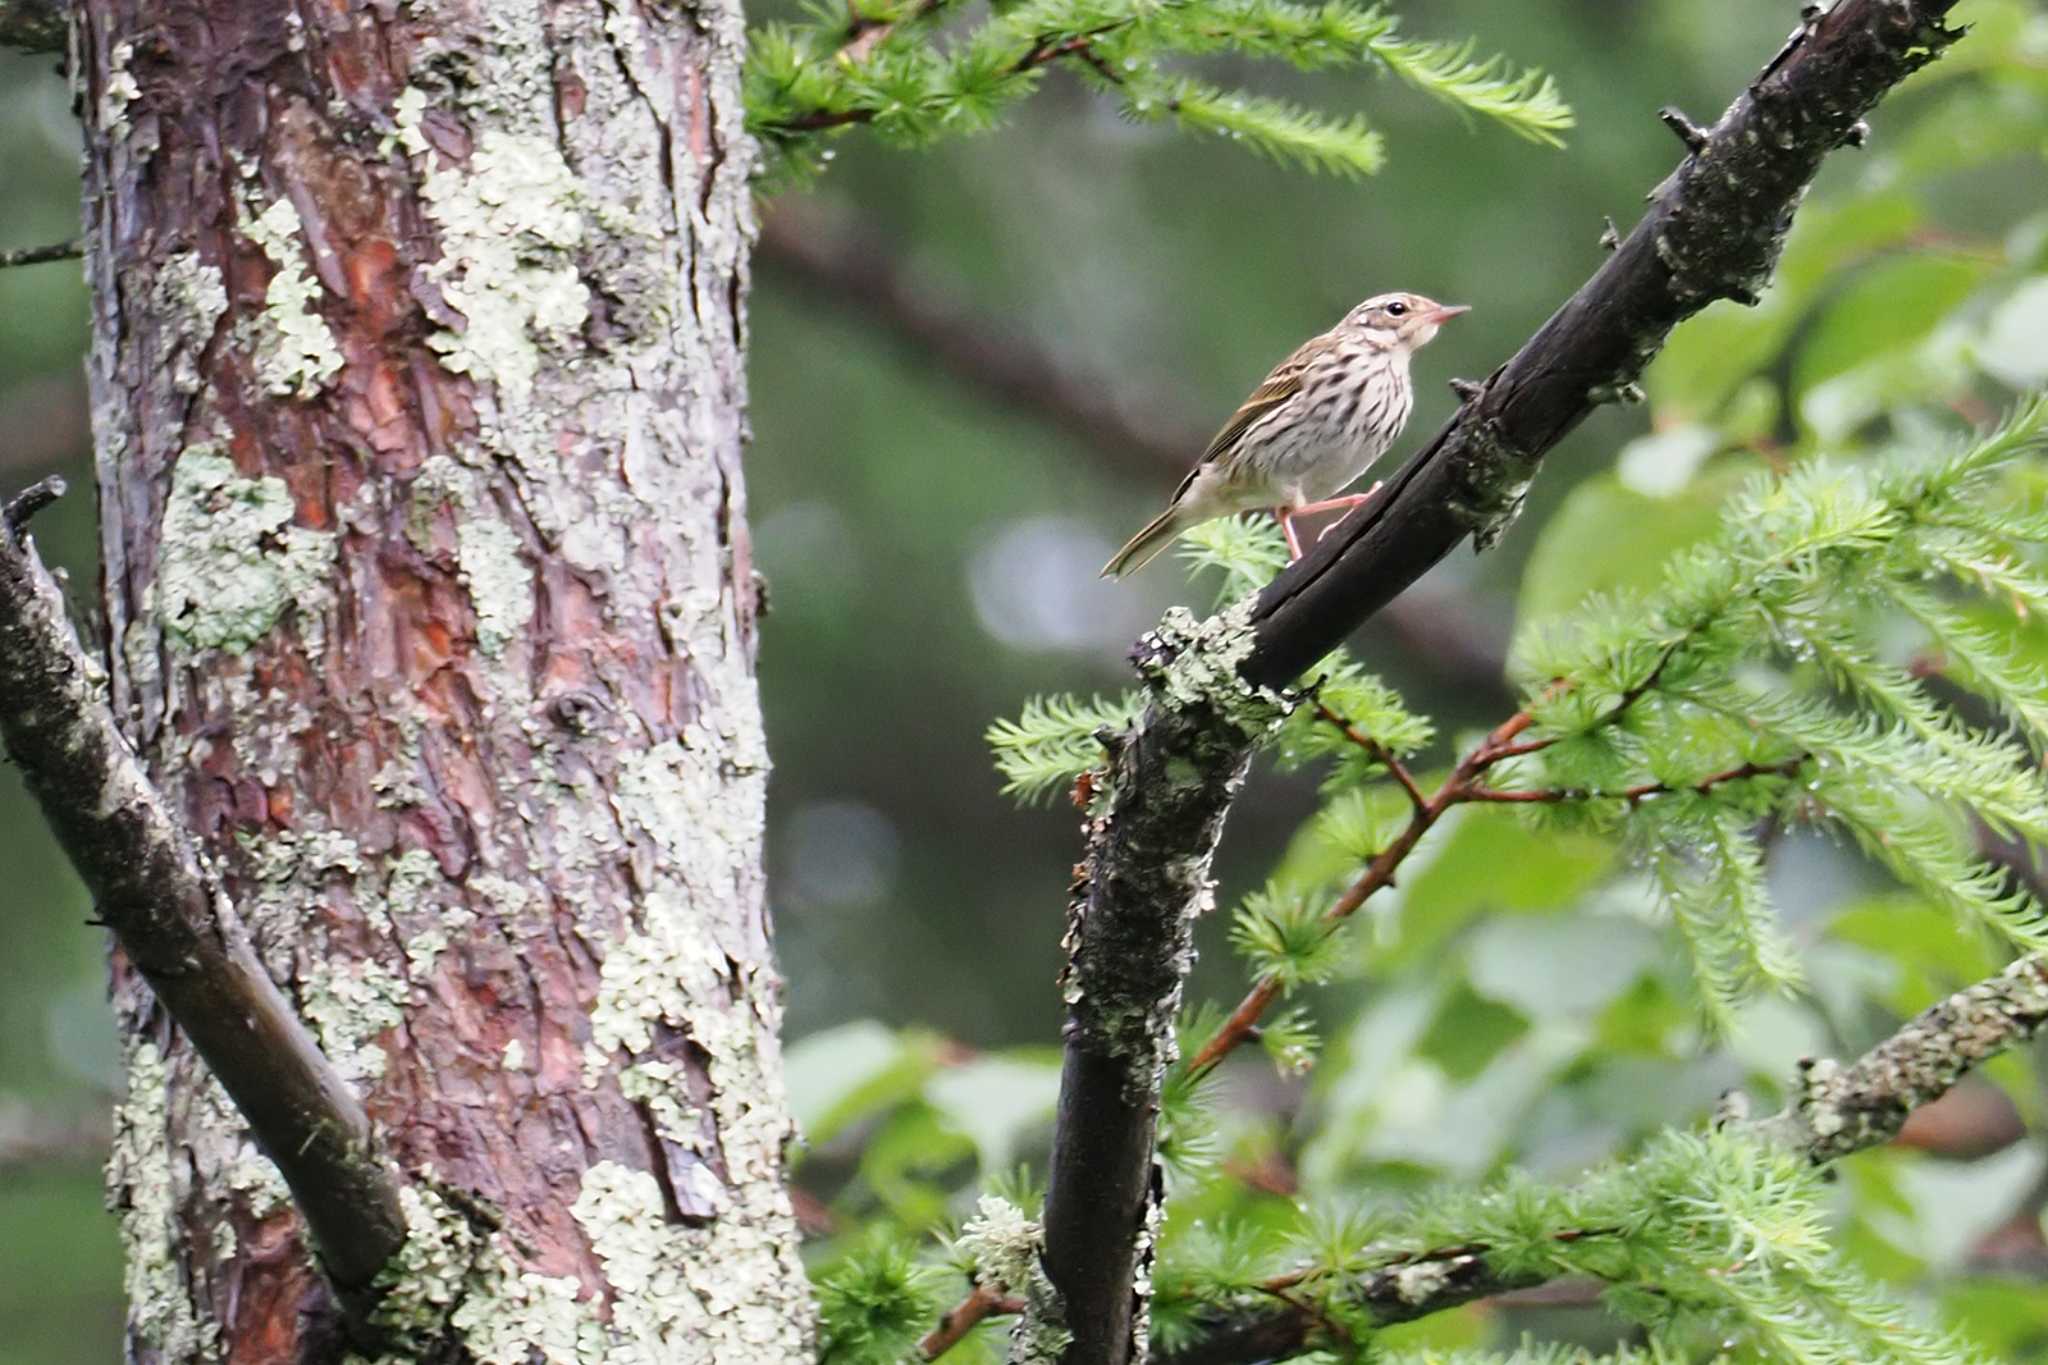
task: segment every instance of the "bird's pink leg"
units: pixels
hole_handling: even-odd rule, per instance
[[[1383,486],[1383,481],[1378,481],[1364,493],[1326,500],[1296,511],[1319,510],[1341,506],[1346,511],[1318,533],[1318,541],[1342,524],[1351,511],[1370,500]]]
[[[1298,560],[1303,553],[1298,534],[1294,527],[1292,518],[1299,509],[1293,509],[1283,506],[1273,508],[1273,514],[1281,529],[1288,548],[1290,561]]]
[[[1385,484],[1380,480],[1364,493],[1340,496],[1311,503],[1292,509],[1294,515],[1331,510],[1339,507],[1349,510],[1365,503]]]

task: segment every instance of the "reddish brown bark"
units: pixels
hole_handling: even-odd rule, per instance
[[[748,150],[739,115],[737,8],[607,10],[596,5],[301,6],[92,0],[79,29],[105,583],[116,707],[156,778],[222,871],[262,957],[359,1092],[383,1143],[424,1196],[422,1252],[459,1237],[515,1320],[517,1272],[551,1277],[545,1301],[617,1346],[680,1333],[723,1360],[800,1350],[807,1308],[780,1171],[779,1015],[758,871],[763,760],[752,672],[755,607],[739,469]],[[139,1358],[250,1360],[296,1359],[320,1331],[326,1293],[282,1203],[208,1077],[133,975],[116,963],[133,1082],[113,1180],[131,1255],[132,1337]],[[622,1278],[620,1219],[644,1218],[653,1264]]]

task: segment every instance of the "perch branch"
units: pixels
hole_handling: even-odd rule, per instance
[[[1890,88],[1935,57],[1959,35],[1940,24],[1954,0],[1845,0],[1797,34],[1653,193],[1650,208],[1589,279],[1390,480],[1381,495],[1343,521],[1264,591],[1256,606],[1257,647],[1242,671],[1254,683],[1277,686],[1299,675],[1470,535],[1484,549],[1504,532],[1543,456],[1601,403],[1620,400],[1660,349],[1671,328],[1718,298],[1752,299],[1771,273],[1800,197],[1827,153],[1857,137],[1856,125]]]
[[[756,259],[766,271],[841,307],[858,322],[884,331],[924,364],[1067,438],[1106,465],[1152,486],[1165,471],[1179,478],[1213,434],[1201,418],[1154,395],[1120,394],[1100,383],[1078,381],[1055,352],[1027,335],[991,325],[986,314],[908,266],[876,227],[805,202],[778,202],[763,224]],[[1418,660],[1465,691],[1504,701],[1505,660],[1496,641],[1465,598],[1449,592],[1392,602],[1384,616],[1390,654]]]
[[[1846,0],[1797,31],[1652,195],[1650,210],[1581,288],[1392,479],[1385,492],[1336,527],[1250,604],[1251,641],[1236,670],[1253,688],[1286,686],[1469,536],[1483,549],[1506,530],[1542,457],[1598,404],[1623,398],[1676,325],[1717,298],[1752,298],[1769,276],[1799,200],[1822,161],[1891,88],[1959,37],[1940,23],[1954,0]],[[1207,874],[1225,814],[1259,732],[1240,723],[1219,689],[1216,705],[1162,705],[1156,679],[1153,705],[1119,744],[1107,797],[1087,827],[1087,855],[1070,931],[1069,1026],[1046,1212],[1046,1268],[1073,1337],[1065,1365],[1122,1365],[1130,1359],[1138,1273],[1157,1209],[1152,1147],[1163,1066],[1156,1046],[1124,1046],[1106,1020],[1149,1034],[1177,1006],[1188,965],[1189,926],[1209,898]],[[1114,961],[1108,1001],[1076,969],[1099,973]],[[1218,617],[1226,628],[1245,619],[1243,605]]]
[[[104,695],[102,670],[87,657],[69,621],[60,589],[22,532],[26,518],[62,490],[50,479],[7,504],[0,523],[0,740],[96,902],[97,912],[176,1024],[188,1035],[288,1184],[327,1275],[359,1325],[376,1275],[406,1238],[396,1175],[374,1149],[369,1122],[352,1093],[316,1045],[248,945],[232,905],[118,731]]]

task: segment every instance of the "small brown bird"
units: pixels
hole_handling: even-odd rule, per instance
[[[1294,559],[1302,553],[1292,519],[1300,514],[1362,504],[1373,492],[1335,497],[1387,451],[1408,420],[1413,394],[1408,364],[1413,353],[1434,338],[1442,322],[1469,310],[1406,292],[1371,297],[1351,310],[1334,328],[1304,343],[1274,369],[1226,423],[1177,490],[1168,508],[1120,549],[1101,574],[1113,578],[1139,569],[1186,529],[1211,519],[1263,507],[1272,509]]]

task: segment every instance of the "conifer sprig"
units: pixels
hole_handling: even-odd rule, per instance
[[[1836,1259],[1827,1245],[1821,1175],[1804,1154],[1739,1132],[1671,1133],[1653,1139],[1635,1159],[1608,1165],[1574,1186],[1553,1186],[1515,1175],[1484,1191],[1446,1189],[1418,1202],[1407,1215],[1346,1229],[1359,1240],[1334,1242],[1319,1219],[1286,1244],[1241,1227],[1206,1228],[1166,1241],[1156,1282],[1166,1358],[1196,1322],[1271,1311],[1277,1295],[1306,1319],[1367,1331],[1504,1289],[1582,1275],[1607,1283],[1607,1306],[1650,1329],[1646,1360],[1687,1360],[1687,1334],[1702,1329],[1747,1348],[1745,1357],[1795,1365],[1836,1365],[1881,1360],[1911,1365],[1961,1365],[1983,1357],[1954,1338],[1921,1324],[1874,1285]],[[1516,1365],[1547,1359],[1536,1349],[1504,1358]]]
[[[1537,71],[1517,71],[1502,57],[1479,57],[1474,44],[1406,39],[1385,9],[1341,0],[1309,5],[1288,0],[1032,0],[1000,8],[966,30],[945,24],[965,8],[955,0],[886,0],[845,15],[827,9],[807,24],[767,25],[754,34],[744,88],[750,129],[767,149],[765,173],[774,182],[818,171],[828,156],[820,138],[862,124],[897,146],[923,146],[943,137],[989,130],[1035,89],[1047,69],[1061,64],[1118,99],[1124,115],[1138,121],[1166,121],[1233,140],[1276,160],[1348,176],[1371,175],[1384,162],[1384,143],[1359,112],[1321,113],[1249,91],[1220,89],[1172,67],[1171,59],[1221,52],[1279,60],[1304,69],[1360,67],[1391,73],[1464,113],[1501,124],[1519,136],[1553,146],[1574,121],[1553,80]]]
[[[1986,923],[2029,950],[2048,944],[2048,911],[1975,852],[1970,819],[2037,847],[2048,846],[2048,784],[2035,757],[2048,733],[2048,685],[2007,638],[1929,583],[1937,571],[1969,588],[1992,582],[1992,606],[2022,601],[2034,572],[2024,555],[2030,522],[2000,518],[2003,479],[2015,462],[2042,451],[2048,431],[2048,401],[2033,399],[1999,427],[1935,461],[1905,457],[1874,471],[1815,462],[1785,477],[1760,480],[1732,505],[1719,535],[1676,559],[1659,590],[1635,601],[1597,601],[1564,626],[1528,635],[1517,654],[1525,677],[1564,680],[1531,701],[1540,748],[1505,770],[1506,799],[1552,803],[1670,786],[1660,774],[1711,735],[1751,751],[1743,770],[1790,761],[1801,780],[1682,792],[1683,800],[1641,804],[1627,821],[1632,840],[1645,849],[1693,966],[1710,1022],[1727,1024],[1740,1001],[1760,989],[1793,987],[1797,968],[1764,903],[1750,828],[1766,817],[1813,821],[1840,830],[1907,885],[1960,917]],[[1875,622],[1901,617],[1918,622],[1951,681],[1975,691],[2008,717],[2022,741],[1977,728],[1929,691],[1923,678],[1886,658]],[[1635,698],[1618,722],[1607,697]]]
[[[1099,732],[1127,728],[1138,712],[1141,701],[1135,692],[1116,698],[1079,699],[1066,694],[1028,700],[1017,720],[998,719],[984,734],[1005,782],[1002,792],[1026,802],[1038,801],[1102,762],[1103,750]]]

